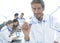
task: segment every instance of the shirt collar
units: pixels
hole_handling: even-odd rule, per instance
[[[45,16],[43,16],[43,20],[41,21],[40,21],[34,16],[32,17],[34,18],[33,21],[35,21],[37,23],[45,22],[46,20],[45,21]]]
[[[8,27],[7,26],[8,31],[12,32],[12,29]]]

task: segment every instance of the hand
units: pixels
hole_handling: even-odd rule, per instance
[[[22,32],[23,30],[25,40],[29,40],[29,38],[30,28],[31,26],[27,24],[29,23],[25,22],[24,23],[22,26]]]

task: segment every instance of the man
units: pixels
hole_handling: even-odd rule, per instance
[[[13,19],[13,28],[20,26],[19,25],[19,23],[17,19]]]
[[[12,40],[13,43],[25,43],[23,42],[23,38],[22,35],[23,37],[22,33],[23,34],[21,30],[21,26],[20,28],[19,23],[17,19],[14,19],[13,22],[13,32],[15,36],[16,34],[17,38],[16,40]]]
[[[24,19],[23,16],[24,18],[24,13],[21,13],[20,18],[23,19]]]
[[[23,18],[24,14],[25,13],[21,13],[20,18],[18,19],[20,26],[22,25],[25,20],[25,18]]]
[[[1,29],[0,34],[0,41],[1,39],[3,43],[8,43],[12,41],[12,40],[16,38],[17,37],[10,37],[13,35],[11,33],[13,32],[12,27],[13,29],[13,21],[9,20],[5,26]]]
[[[18,15],[20,14],[16,13],[14,15],[14,19],[18,19]]]
[[[31,3],[32,10],[34,14],[34,16],[30,18],[30,22],[29,23],[25,22],[24,23],[22,26],[22,30],[24,34],[24,38],[26,43],[54,43],[54,30],[53,32],[51,28],[50,30],[49,21],[49,16],[48,15],[44,15],[43,13],[45,6],[43,0],[33,0]]]

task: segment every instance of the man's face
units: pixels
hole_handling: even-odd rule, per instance
[[[12,23],[8,26],[10,26],[11,29],[13,27],[13,23]]]
[[[17,17],[19,16],[15,16],[15,19],[19,18]]]
[[[22,13],[20,17],[23,18],[24,15]]]
[[[40,3],[33,3],[32,6],[32,10],[34,14],[35,17],[37,18],[41,18],[43,15],[43,10],[44,10],[41,5]]]
[[[16,26],[18,25],[18,22],[14,22],[13,25]]]

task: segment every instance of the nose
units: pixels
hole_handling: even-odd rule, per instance
[[[37,8],[35,11],[35,13],[38,13],[39,12]]]

